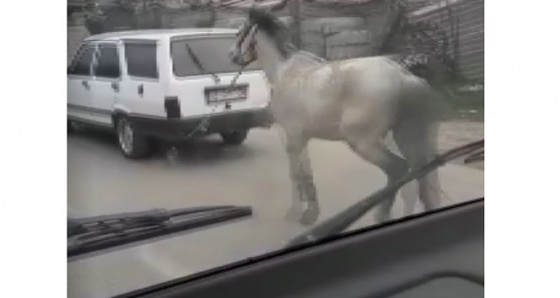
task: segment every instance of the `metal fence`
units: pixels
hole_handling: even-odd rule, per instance
[[[410,13],[410,19],[416,23],[436,23],[444,33],[450,44],[447,50],[447,54],[456,62],[459,71],[466,79],[483,81],[484,75],[484,0],[454,0],[432,1]]]

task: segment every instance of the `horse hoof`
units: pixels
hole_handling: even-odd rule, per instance
[[[303,225],[307,225],[306,226],[314,224],[317,220],[319,215],[319,210],[316,208],[310,208],[303,212],[303,213],[300,219],[300,223]]]

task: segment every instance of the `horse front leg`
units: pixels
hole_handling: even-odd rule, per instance
[[[316,189],[313,178],[307,147],[308,140],[303,138],[288,136],[287,143],[287,152],[289,160],[289,168],[292,185],[292,205],[288,211],[287,218],[292,220],[299,219],[299,222],[304,225],[310,225],[316,222],[320,212],[316,194]]]

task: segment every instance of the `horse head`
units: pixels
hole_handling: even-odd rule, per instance
[[[256,50],[257,40],[257,33],[262,32],[274,42],[282,54],[286,57],[290,49],[289,42],[290,33],[288,29],[279,18],[275,17],[272,12],[280,10],[286,6],[287,0],[280,0],[282,1],[270,2],[266,4],[257,5],[255,4],[248,8],[243,9],[248,13],[247,21],[242,25],[237,34],[236,40],[230,52],[230,56],[233,62],[241,66],[245,66],[258,59],[258,54]]]

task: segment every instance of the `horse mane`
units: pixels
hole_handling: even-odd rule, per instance
[[[289,28],[278,18],[272,14],[268,12],[261,10],[252,8],[249,12],[249,18],[250,22],[258,26],[259,30],[260,30],[271,39],[275,43],[281,54],[285,58],[291,56],[296,50],[295,46],[291,42],[291,36]]]

